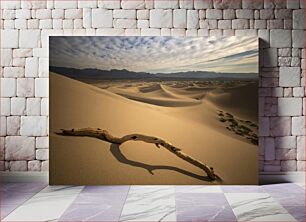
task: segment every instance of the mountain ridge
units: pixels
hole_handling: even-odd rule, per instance
[[[168,80],[175,79],[258,79],[258,73],[222,73],[202,71],[182,72],[172,73],[166,74],[160,73],[152,74],[144,72],[134,72],[123,69],[123,70],[112,69],[112,70],[86,69],[80,69],[51,66],[49,68],[50,71],[72,78],[81,80],[106,80],[143,79],[170,79]]]

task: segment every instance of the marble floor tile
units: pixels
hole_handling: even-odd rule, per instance
[[[175,193],[174,186],[131,186],[130,190],[128,194],[127,199],[124,206],[120,217],[120,221],[165,221],[169,222],[172,221],[176,221],[175,208]]]
[[[1,205],[15,205],[17,206],[23,203],[35,195],[36,194],[32,194],[18,193],[6,192],[1,195]]]
[[[256,185],[244,186],[235,186],[227,185],[225,186],[221,186],[222,191],[225,193],[259,193],[264,192],[262,188],[261,187]]]
[[[294,183],[283,183],[281,184],[277,184],[265,185],[261,186],[264,191],[268,193],[302,193],[304,192],[304,189],[300,186]]]
[[[64,212],[77,196],[83,188],[82,186],[74,187],[76,186],[48,186],[17,208],[11,213],[6,217],[5,217],[3,221],[53,221],[58,219]]]
[[[305,206],[305,192],[301,193],[285,193],[287,194],[281,193],[270,193],[270,194],[273,198],[275,200],[280,203],[280,204],[284,206],[284,205],[293,206]]]
[[[267,193],[224,193],[238,221],[285,221],[287,222],[292,221],[296,221],[288,212]]]
[[[300,222],[304,222],[306,221],[305,210],[305,206],[299,205],[301,206],[283,206],[296,220]]]
[[[0,212],[1,216],[0,218],[2,219],[4,218],[11,213],[14,209],[18,207],[18,205],[1,205],[0,208]]]
[[[124,204],[129,190],[129,186],[86,186],[59,220],[60,221],[118,221]]]
[[[29,193],[34,194],[40,191],[44,188],[47,187],[47,184],[43,183],[4,183],[0,185],[0,190],[3,194],[4,192],[15,193]]]
[[[81,193],[72,204],[65,212],[59,221],[118,221],[124,204],[126,199],[127,191],[125,194],[121,193],[94,193]]]
[[[175,186],[175,189],[176,193],[222,193],[221,187],[216,185],[211,186],[201,185],[197,185],[189,186],[181,185],[179,186]]]
[[[232,222],[237,220],[223,193],[176,193],[176,209],[177,221],[228,221]]]

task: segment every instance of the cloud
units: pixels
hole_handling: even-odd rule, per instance
[[[243,37],[211,38],[201,37],[189,37],[185,38],[179,37],[104,37],[100,36],[92,37],[83,36],[73,37],[50,37],[50,65],[55,66],[79,68],[94,68],[106,70],[117,69],[125,69],[138,72],[165,73],[188,71],[241,72],[258,72],[258,42],[257,38]]]

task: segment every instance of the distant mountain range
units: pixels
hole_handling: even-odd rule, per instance
[[[227,73],[207,72],[203,71],[183,72],[172,73],[166,74],[160,73],[154,74],[142,72],[132,72],[124,69],[122,70],[118,70],[114,69],[109,71],[105,70],[93,69],[76,69],[72,68],[58,67],[50,66],[49,68],[51,72],[53,72],[72,78],[82,80],[118,80],[123,79],[121,80],[134,79],[132,80],[139,79],[163,79],[167,80],[190,79],[225,79],[223,80],[230,79],[258,79],[258,73]]]

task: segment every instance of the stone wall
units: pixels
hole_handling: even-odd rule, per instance
[[[1,1],[1,142],[0,169],[10,171],[43,171],[48,170],[48,35],[94,35],[191,36],[260,36],[260,87],[259,91],[260,127],[260,143],[259,147],[260,171],[300,171],[305,170],[305,102],[305,83],[304,16],[304,0],[155,0],[122,0],[78,1],[74,0],[22,1]]]

